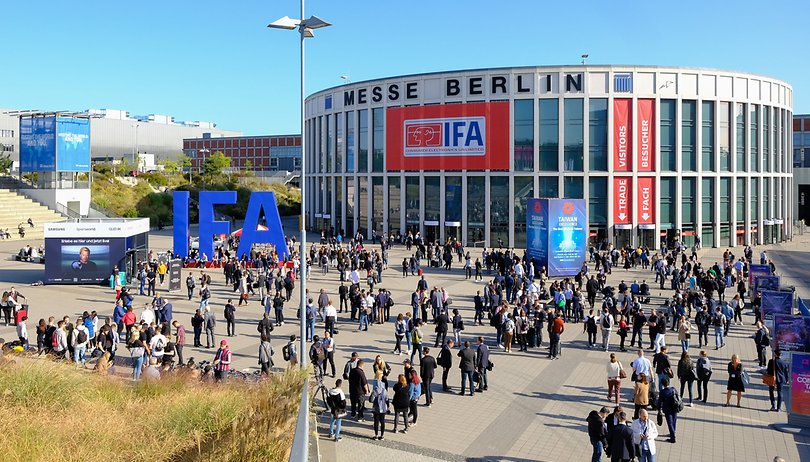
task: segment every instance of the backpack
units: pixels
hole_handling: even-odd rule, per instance
[[[326,357],[324,348],[323,347],[321,343],[321,346],[316,346],[313,352],[313,359],[315,359],[320,363],[324,361],[325,357]]]
[[[674,391],[673,396],[673,408],[676,414],[682,412],[684,408],[684,404],[682,399],[678,393]]]
[[[76,338],[77,344],[79,344],[86,343],[88,340],[88,336],[86,331],[84,330],[78,330],[78,333]]]
[[[611,326],[608,316],[603,316],[602,319],[602,327],[606,329],[610,328]]]
[[[58,330],[52,334],[52,346],[53,348],[57,348],[59,347],[59,343]]]
[[[716,327],[721,327],[723,324],[723,317],[725,317],[721,314],[716,314],[713,318],[712,324]]]
[[[290,348],[290,344],[288,343],[282,347],[282,354],[285,361],[289,361],[291,358]]]
[[[156,352],[160,352],[163,351],[165,346],[163,341],[162,339],[158,339],[155,344],[155,350]]]

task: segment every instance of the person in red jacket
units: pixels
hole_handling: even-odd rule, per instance
[[[137,318],[130,305],[127,310],[122,319],[124,325],[126,330],[126,342],[129,343],[131,334],[131,327],[136,324]]]
[[[222,340],[219,348],[216,353],[215,358],[213,363],[214,367],[214,371],[215,381],[227,381],[228,374],[230,367],[232,356],[232,354],[228,347],[226,340]]]

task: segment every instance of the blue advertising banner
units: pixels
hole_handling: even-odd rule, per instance
[[[766,265],[750,264],[749,267],[749,285],[753,287],[753,281],[756,276],[767,276],[771,275],[770,265]]]
[[[34,172],[43,171],[54,171],[56,167],[56,117],[20,117],[20,171]]]
[[[58,117],[56,121],[56,170],[61,172],[63,171],[74,172],[89,172],[91,155],[90,148],[90,120],[86,119],[67,117]]]
[[[798,297],[798,305],[799,311],[802,316],[810,316],[810,309],[801,297]]]
[[[780,276],[754,276],[753,288],[755,292],[760,292],[766,290],[778,291],[780,286]]]
[[[798,316],[789,316],[776,314],[774,317],[774,334],[775,344],[774,348],[786,351],[810,352],[810,317]]]
[[[772,320],[775,315],[793,315],[793,292],[771,291],[762,291],[761,306],[764,319],[768,320]]]
[[[527,257],[535,261],[535,269],[538,273],[543,266],[547,266],[548,262],[548,199],[527,198],[527,215],[526,219],[527,233]]]
[[[585,199],[555,199],[549,200],[548,221],[548,275],[553,277],[560,276],[572,276],[577,274],[586,260],[588,231],[588,225]]]

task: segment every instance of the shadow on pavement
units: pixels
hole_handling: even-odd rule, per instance
[[[44,279],[44,266],[40,266],[33,269],[0,269],[0,280],[11,283],[18,284],[30,284]]]

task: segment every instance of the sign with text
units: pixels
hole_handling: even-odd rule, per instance
[[[538,265],[547,266],[548,256],[548,205],[547,200],[534,198],[528,198],[527,201],[527,257],[540,263]],[[539,272],[541,266],[536,266],[535,270]]]
[[[655,224],[655,206],[656,202],[655,193],[655,178],[651,177],[638,177],[637,202],[637,224]]]
[[[655,171],[655,99],[638,99],[637,104],[638,124],[637,128],[638,138],[638,163],[637,170],[643,172],[650,172]]]
[[[613,198],[613,220],[614,224],[627,224],[631,223],[632,200],[632,177],[614,177]]]
[[[775,342],[774,349],[781,349],[782,351],[805,352],[810,353],[810,318],[802,316],[791,316],[778,314],[774,316],[774,338]]]
[[[586,205],[586,201],[582,199],[539,199],[529,198],[527,202],[527,256],[538,261],[535,268],[546,267],[549,276],[555,277],[576,275],[581,269],[586,257],[587,250],[588,228]]]
[[[791,353],[791,364],[790,368],[791,376],[791,413],[802,415],[810,415],[810,353]]]
[[[773,320],[775,315],[793,315],[793,292],[772,291],[764,290],[761,293],[761,306],[763,318],[767,320]]]
[[[427,106],[395,107],[386,109],[386,166],[387,170],[509,170],[509,102],[493,102]]]
[[[614,99],[614,115],[613,119],[614,123],[613,166],[613,171],[624,172],[632,171],[632,125],[631,106],[632,100],[628,99]]]
[[[28,172],[51,171],[56,170],[56,116],[46,117],[20,117],[19,122],[20,150],[20,170]]]
[[[56,170],[62,172],[89,172],[91,155],[90,144],[90,120],[85,118],[65,117],[58,117],[56,134],[57,138],[56,145]]]
[[[749,264],[749,285],[753,286],[753,282],[755,277],[760,276],[767,276],[771,275],[771,269],[769,265]]]

